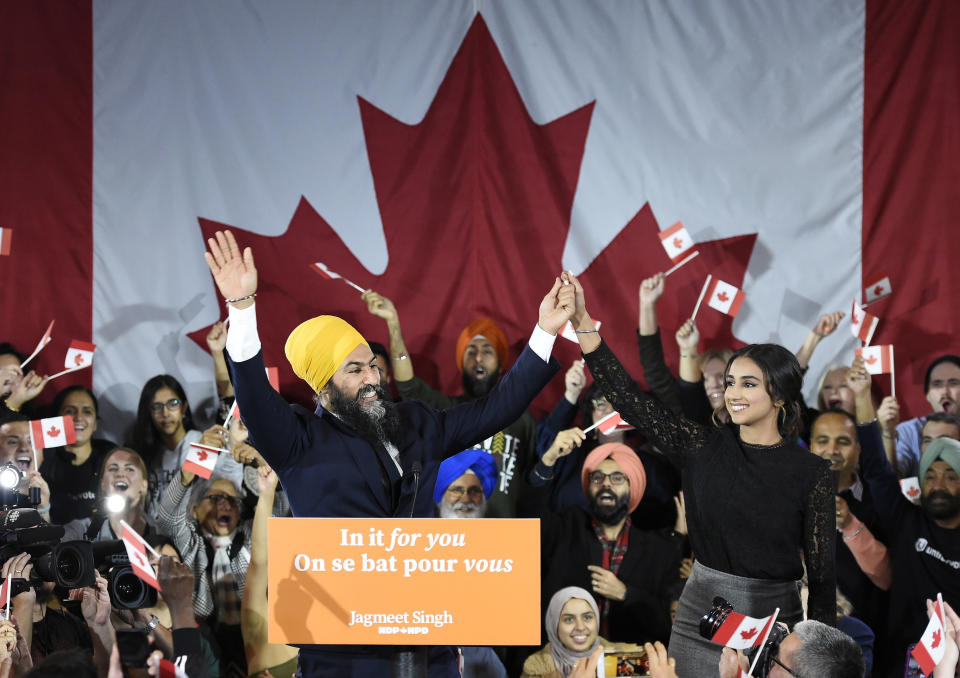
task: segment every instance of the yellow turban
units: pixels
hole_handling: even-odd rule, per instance
[[[285,344],[285,354],[296,375],[306,381],[315,392],[319,392],[327,383],[346,358],[360,345],[367,345],[366,341],[358,331],[345,321],[335,316],[324,315],[310,319],[302,323],[291,332]]]

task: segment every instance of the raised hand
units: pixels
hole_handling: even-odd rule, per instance
[[[213,425],[204,431],[200,440],[200,443],[211,447],[224,448],[228,440],[229,432],[221,425]]]
[[[95,571],[96,583],[95,587],[87,587],[82,589],[81,610],[84,618],[91,627],[101,627],[107,625],[110,620],[111,606],[107,580]]]
[[[699,331],[693,319],[689,319],[676,331],[676,340],[681,354],[694,354],[697,352],[700,339]]]
[[[370,288],[363,293],[362,298],[364,302],[366,302],[369,313],[388,322],[397,320],[398,314],[394,304],[391,300],[377,293]]]
[[[559,432],[551,445],[542,457],[542,462],[547,466],[552,466],[560,458],[569,454],[585,440],[586,436],[580,428],[575,427],[570,429],[564,430]]]
[[[206,337],[206,342],[212,354],[218,353],[223,351],[226,345],[227,334],[225,324],[221,321],[217,321],[211,328]]]
[[[847,385],[855,395],[860,395],[868,392],[872,381],[870,373],[866,370],[862,356],[858,355],[854,360],[852,366],[847,372],[846,381]]]
[[[565,375],[565,397],[570,403],[576,404],[585,384],[586,379],[582,360],[576,360],[567,371]]]
[[[665,277],[663,273],[658,273],[642,281],[639,290],[639,299],[641,304],[655,304],[663,294],[665,289]]]
[[[16,383],[6,401],[8,407],[14,410],[18,410],[27,402],[35,398],[43,391],[49,380],[48,376],[40,377],[35,371],[31,370]]]
[[[896,428],[900,421],[899,410],[899,406],[897,400],[891,396],[886,396],[882,401],[877,411],[877,419],[882,429],[892,436]]]
[[[841,311],[837,311],[821,315],[813,329],[813,333],[820,337],[825,337],[829,335],[838,327],[840,322],[845,316],[845,312]]]
[[[220,293],[226,299],[238,299],[255,294],[257,290],[257,273],[251,248],[245,248],[242,254],[231,231],[217,231],[214,238],[208,238],[208,251],[204,255]],[[247,300],[237,305],[238,309],[249,306],[253,300]]]
[[[543,330],[554,335],[558,334],[564,325],[573,315],[575,308],[575,292],[572,284],[563,284],[558,276],[550,290],[540,303],[539,310],[539,319],[538,323]],[[562,275],[567,276],[566,271]]]
[[[265,492],[275,490],[278,483],[278,479],[274,470],[262,462],[258,469],[258,475],[257,479],[259,496],[263,496]]]

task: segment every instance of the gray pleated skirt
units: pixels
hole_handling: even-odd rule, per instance
[[[725,598],[737,612],[753,617],[765,617],[780,607],[779,620],[791,626],[803,619],[799,582],[755,579],[738,576],[714,570],[696,561],[681,596],[669,643],[669,656],[676,658],[676,674],[685,678],[717,678],[722,646],[701,637],[699,633],[699,619],[712,607],[715,595]]]

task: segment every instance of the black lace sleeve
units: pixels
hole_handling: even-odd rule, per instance
[[[835,510],[836,480],[828,465],[824,464],[817,472],[816,480],[808,495],[804,516],[804,552],[809,586],[808,617],[832,626],[836,625],[836,598],[835,543],[836,535]]]
[[[606,397],[625,421],[634,426],[642,432],[677,465],[682,467],[688,454],[701,448],[707,440],[709,429],[674,414],[656,399],[642,391],[626,371],[604,341],[596,350],[584,356],[591,373]]]

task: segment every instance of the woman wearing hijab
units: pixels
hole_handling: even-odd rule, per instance
[[[559,590],[551,598],[544,620],[549,642],[525,661],[521,678],[554,677],[568,678],[578,662],[586,661],[598,646],[602,645],[605,651],[616,652],[638,651],[640,647],[636,645],[611,643],[602,638],[598,634],[600,613],[592,595],[580,587],[571,586]]]

